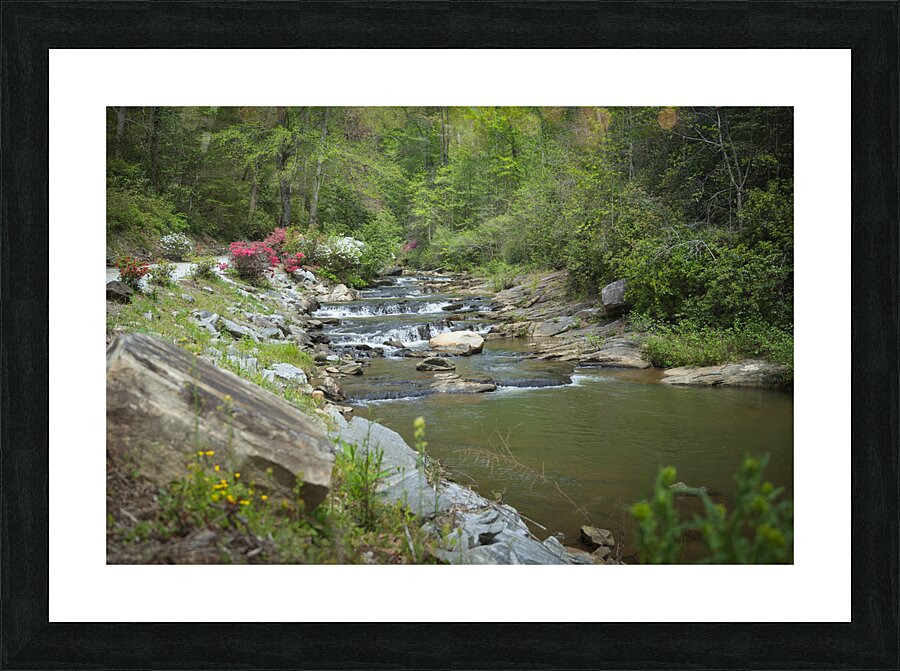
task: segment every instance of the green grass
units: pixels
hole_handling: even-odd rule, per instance
[[[110,535],[117,543],[147,551],[185,551],[187,537],[205,530],[215,531],[224,542],[246,533],[248,538],[267,539],[255,560],[267,563],[423,563],[434,562],[426,550],[426,534],[419,521],[399,505],[390,505],[373,494],[382,472],[365,461],[365,451],[343,450],[335,464],[329,496],[313,511],[304,511],[298,489],[291,499],[276,499],[265,483],[242,483],[218,454],[227,454],[225,446],[210,446],[211,455],[201,454],[189,464],[184,476],[161,490],[147,505],[155,509],[155,518],[131,524],[128,520],[108,523]],[[262,374],[242,369],[224,356],[230,346],[257,358],[260,371],[275,363],[292,363],[312,375],[315,369],[313,359],[293,342],[255,343],[247,339],[235,340],[223,333],[220,343],[212,343],[212,334],[194,323],[191,312],[202,309],[235,319],[241,310],[269,314],[274,310],[254,295],[244,296],[236,286],[216,280],[191,280],[147,294],[135,294],[131,305],[111,305],[107,313],[108,331],[142,332],[159,336],[190,352],[200,354],[212,347],[222,353],[218,365],[277,395],[309,415],[322,404],[299,389],[264,379]],[[243,554],[231,552],[223,546],[217,561],[248,561]],[[139,478],[139,472],[124,472],[127,478]],[[229,488],[215,488],[224,478]],[[190,294],[194,303],[181,297]],[[151,321],[143,315],[152,312]]]
[[[248,340],[233,340],[226,334],[222,334],[220,343],[213,343],[211,334],[195,322],[191,314],[194,310],[206,310],[234,320],[241,311],[270,314],[275,310],[254,295],[243,296],[236,286],[217,279],[209,280],[192,279],[166,288],[158,288],[150,294],[136,293],[129,305],[113,308],[107,312],[107,330],[144,333],[159,336],[194,354],[201,354],[210,349],[216,349],[223,355],[219,362],[220,366],[278,395],[305,412],[313,411],[319,405],[311,397],[289,386],[282,389],[274,382],[265,380],[261,374],[241,368],[226,359],[225,354],[230,346],[256,357],[262,370],[275,363],[290,363],[302,369],[310,376],[315,372],[315,366],[311,357],[292,342],[276,343],[254,343]],[[195,300],[192,304],[181,295],[190,295]],[[205,292],[204,287],[213,288],[213,293]],[[144,315],[149,312],[153,315],[149,321]]]

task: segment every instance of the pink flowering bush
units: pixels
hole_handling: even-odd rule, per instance
[[[264,244],[274,250],[277,255],[281,256],[286,238],[286,229],[282,227],[280,228],[275,228],[273,232],[266,237],[263,241]]]
[[[283,264],[286,271],[290,273],[302,268],[303,261],[305,258],[304,252],[298,252],[293,255],[287,255],[283,257]]]
[[[266,273],[272,273],[272,267],[278,265],[279,257],[273,248],[262,241],[245,242],[237,241],[230,244],[231,263],[230,267],[243,279],[255,283],[261,282]]]

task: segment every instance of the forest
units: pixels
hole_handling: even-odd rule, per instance
[[[342,279],[360,287],[396,258],[409,267],[481,272],[502,289],[523,269],[566,269],[571,293],[590,297],[608,282],[624,277],[635,320],[699,333],[704,329],[728,329],[760,335],[784,360],[791,340],[793,305],[793,114],[791,108],[645,107],[363,107],[191,107],[108,108],[107,236],[111,255],[121,249],[153,249],[154,241],[169,232],[181,232],[198,241],[262,240],[278,227],[311,239],[323,236],[350,236],[367,243],[361,265]]]

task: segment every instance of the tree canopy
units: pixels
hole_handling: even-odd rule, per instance
[[[663,322],[693,321],[718,327],[757,321],[788,328],[793,314],[793,112],[791,108],[709,107],[108,107],[108,236],[184,232],[195,238],[224,241],[262,239],[278,227],[354,237],[403,258],[412,266],[454,269],[489,268],[505,265],[568,269],[572,291],[593,296],[606,282],[625,277],[635,312]]]

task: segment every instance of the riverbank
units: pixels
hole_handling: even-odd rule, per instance
[[[221,453],[222,445],[196,451],[200,462],[188,461],[189,476],[170,479],[194,453],[184,446],[163,458],[158,448],[147,448],[168,465],[162,469],[156,461],[137,467],[134,446],[145,439],[170,444],[171,419],[161,424],[153,413],[137,418],[133,409],[147,405],[139,398],[117,406],[122,413],[108,437],[108,561],[113,562],[276,562],[293,561],[387,563],[442,561],[453,563],[610,563],[609,550],[593,557],[583,551],[565,549],[553,535],[539,541],[515,509],[444,478],[438,463],[410,447],[397,433],[361,418],[345,419],[353,410],[339,403],[347,399],[339,380],[362,372],[379,349],[333,348],[324,328],[338,320],[312,317],[322,300],[354,298],[353,291],[324,285],[307,273],[289,277],[279,272],[265,287],[255,287],[224,277],[178,279],[173,285],[136,293],[125,303],[107,302],[108,388],[112,399],[121,399],[129,389],[145,390],[153,387],[146,380],[162,375],[166,380],[185,376],[177,351],[193,354],[192,376],[213,376],[212,367],[227,375],[207,403],[239,414],[238,389],[250,399],[273,394],[312,422],[332,446],[335,465],[329,494],[316,506],[315,523],[295,518],[292,526],[267,512],[276,492],[259,482],[229,503],[224,490],[236,491],[261,455],[255,453],[215,467],[233,473],[231,482],[197,470]],[[161,346],[152,343],[171,343],[153,365],[127,367],[126,383],[116,387],[112,371],[121,371],[124,361],[144,361]],[[364,463],[370,466],[381,453],[383,476],[370,472],[366,483],[354,479]],[[206,425],[216,420],[194,409],[198,435],[207,435]],[[172,383],[159,383],[151,401],[158,403]],[[158,415],[171,417],[173,408],[180,407],[176,398]],[[362,525],[352,512],[363,505],[367,511]],[[108,295],[124,301],[123,293],[108,288]],[[255,407],[263,400],[243,401],[243,407]],[[272,418],[263,415],[256,421],[265,426]],[[193,511],[190,520],[183,520],[185,507]],[[206,482],[210,491],[196,492]],[[266,490],[265,499],[251,498]],[[264,458],[279,463],[273,455]]]
[[[516,277],[513,286],[491,295],[496,308],[483,317],[500,322],[491,328],[485,338],[531,338],[531,357],[544,360],[574,361],[583,366],[631,369],[661,368],[666,370],[659,380],[665,384],[707,386],[728,386],[776,389],[791,389],[793,382],[793,337],[774,328],[755,325],[740,330],[703,328],[688,324],[681,327],[657,326],[633,320],[628,312],[624,281],[612,282],[597,296],[581,299],[572,297],[569,291],[568,272],[532,272]],[[483,294],[489,290],[490,279],[463,274],[446,288],[463,293]]]

